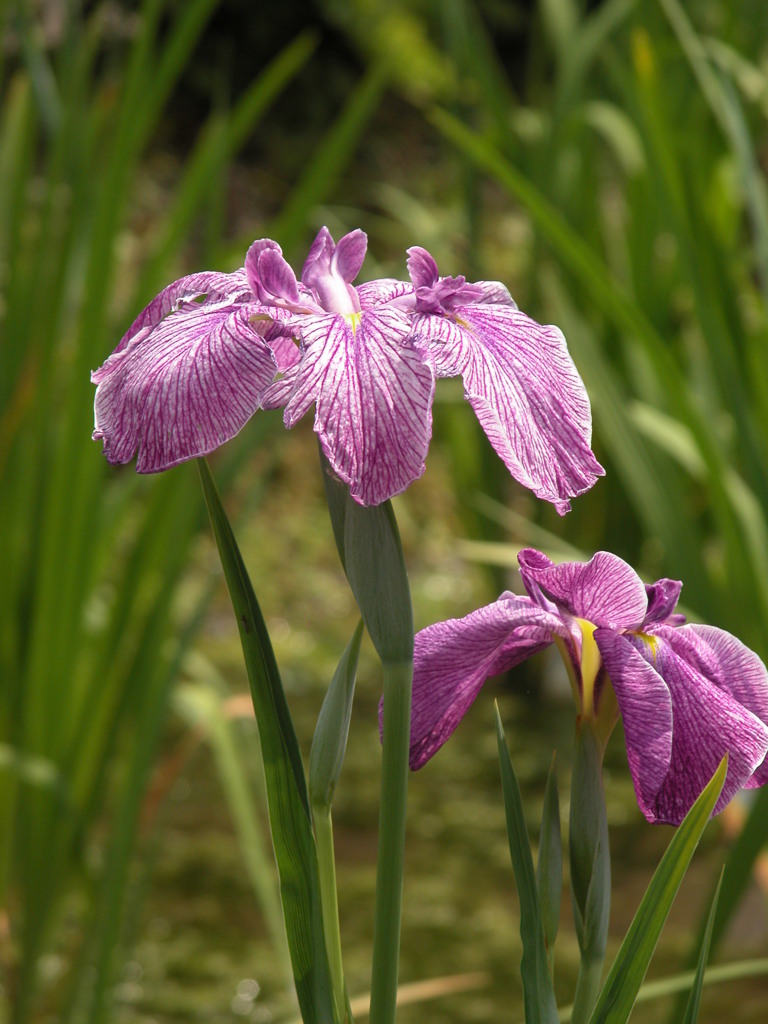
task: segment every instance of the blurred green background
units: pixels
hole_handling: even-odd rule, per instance
[[[0,1018],[9,1022],[282,1022],[293,1018],[264,819],[257,744],[240,652],[193,465],[151,478],[108,466],[91,438],[93,389],[88,380],[144,304],[170,279],[201,268],[234,270],[254,237],[273,236],[298,267],[318,226],[370,235],[363,277],[404,276],[405,248],[417,243],[433,251],[443,273],[504,281],[527,314],[562,327],[593,402],[595,451],[608,473],[562,520],[509,479],[453,381],[439,388],[427,474],[396,502],[414,590],[417,626],[471,610],[513,582],[518,547],[533,543],[557,558],[607,548],[630,560],[646,578],[680,577],[689,615],[725,627],[768,657],[768,14],[763,0],[538,0],[394,0],[77,2],[73,0],[0,0]],[[520,1020],[518,920],[499,789],[490,694],[499,698],[534,835],[550,756],[557,747],[563,789],[568,779],[573,712],[561,667],[544,657],[489,686],[449,745],[412,780],[401,980],[484,972],[471,990],[405,1008],[402,1022]],[[272,633],[305,751],[333,667],[356,622],[327,523],[310,417],[287,435],[278,416],[261,413],[212,461]],[[710,826],[664,935],[654,977],[684,969],[720,864],[728,859],[713,958],[725,962],[765,956],[768,930],[759,856],[768,835],[768,797]],[[335,804],[343,937],[350,991],[368,991],[378,787],[377,666],[365,647],[348,755]],[[617,946],[670,834],[640,818],[618,733],[609,749],[606,782],[616,876],[611,941]],[[765,976],[706,989],[702,1021],[763,1022],[768,1008]],[[558,996],[569,1003],[578,960],[566,899],[558,957]],[[638,1007],[637,1021],[676,1019],[668,998]]]

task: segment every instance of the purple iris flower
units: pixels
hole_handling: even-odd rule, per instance
[[[315,404],[315,430],[330,465],[360,504],[375,505],[399,493],[422,474],[431,434],[431,411],[436,377],[463,376],[466,395],[494,447],[517,480],[564,513],[571,507],[568,499],[589,489],[603,470],[590,449],[591,415],[586,392],[557,327],[539,325],[519,311],[504,286],[495,282],[467,283],[463,277],[440,277],[434,259],[420,247],[409,249],[410,282],[386,279],[353,286],[365,257],[367,241],[362,230],[351,231],[336,244],[326,228],[321,229],[310,250],[299,281],[277,244],[267,238],[252,243],[242,269],[232,274],[199,273],[172,283],[140,314],[104,365],[91,376],[96,386],[94,439],[102,439],[109,462],[127,462],[137,453],[137,471],[154,472],[210,452],[235,435],[258,408],[284,408],[285,425],[290,428]]]
[[[720,811],[740,788],[755,788],[768,782],[768,673],[760,658],[729,633],[712,626],[689,624],[675,610],[682,584],[666,578],[645,586],[631,567],[616,555],[600,551],[588,562],[569,562],[557,565],[533,548],[519,552],[520,573],[528,596],[504,593],[497,601],[464,617],[432,625],[416,635],[410,764],[413,769],[421,767],[451,735],[489,677],[502,673],[555,642],[565,660],[581,717],[591,720],[605,743],[620,714],[623,720],[629,765],[639,806],[648,821],[679,824],[725,755],[729,755],[727,778],[715,811]]]

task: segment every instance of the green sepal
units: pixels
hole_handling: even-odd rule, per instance
[[[197,464],[214,533],[237,621],[261,743],[273,845],[279,873],[282,906],[298,1000],[305,1024],[326,1024],[339,1019],[333,998],[323,926],[318,864],[301,754],[266,626],[243,561],[205,459],[198,459]]]
[[[390,500],[375,506],[362,506],[353,500],[347,487],[334,473],[321,451],[324,485],[335,540],[347,577],[369,634],[383,664],[402,664],[411,661],[413,656],[413,619],[409,583],[398,529]]]
[[[309,767],[309,795],[312,808],[330,808],[345,755],[354,694],[357,665],[364,624],[360,621],[338,665],[322,705],[315,731],[310,754]]]
[[[701,946],[693,985],[689,997],[684,1016],[680,1024],[696,1024],[698,1017],[701,997],[706,969],[710,951],[713,932],[723,875],[723,871],[721,871],[711,905]]]
[[[590,1019],[590,1024],[625,1024],[629,1017],[666,918],[692,857],[716,804],[726,777],[727,755],[678,828],[654,875],[612,966]]]
[[[531,851],[526,829],[521,794],[506,742],[497,705],[495,714],[502,787],[510,851],[520,901],[520,932],[523,945],[523,953],[520,968],[523,987],[526,1024],[558,1024],[558,1013],[548,961],[544,929]]]
[[[551,975],[554,970],[554,947],[559,925],[562,891],[562,850],[559,799],[557,783],[556,760],[553,754],[545,792],[540,834],[539,851],[536,872],[537,889],[549,965]]]

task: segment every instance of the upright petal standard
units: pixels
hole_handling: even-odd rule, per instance
[[[588,397],[557,327],[542,327],[519,311],[505,287],[497,282],[467,283],[463,277],[440,277],[433,257],[420,247],[409,249],[410,282],[385,279],[354,286],[366,253],[367,239],[362,230],[351,231],[336,244],[326,227],[315,237],[299,280],[275,241],[263,238],[251,244],[242,269],[233,274],[201,273],[173,282],[142,312],[104,365],[91,376],[96,386],[94,439],[103,439],[105,456],[113,463],[128,462],[136,453],[138,472],[156,472],[211,451],[235,435],[258,408],[284,408],[284,422],[289,429],[315,405],[315,431],[331,467],[361,505],[376,505],[405,490],[424,470],[430,435],[435,378],[462,375],[466,395],[490,441],[516,479],[563,513],[570,509],[570,498],[586,491],[604,471],[591,452],[591,417]]]
[[[649,821],[679,824],[727,752],[729,758],[726,782],[715,810],[720,811],[739,789],[759,787],[768,781],[768,674],[760,658],[729,633],[711,626],[687,624],[675,608],[682,584],[665,578],[647,587],[628,564],[613,554],[599,551],[589,562],[569,562],[557,565],[533,548],[519,553],[520,572],[527,596],[504,593],[496,602],[462,618],[434,624],[416,636],[410,767],[420,768],[450,736],[488,678],[509,669],[554,642],[565,660],[580,715],[593,720],[604,742],[621,714],[623,720],[629,765],[640,809]]]

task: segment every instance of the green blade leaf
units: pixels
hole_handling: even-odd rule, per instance
[[[520,931],[523,944],[523,954],[520,967],[523,986],[526,1024],[557,1024],[559,1018],[551,978],[549,973],[544,928],[537,892],[536,880],[531,853],[526,831],[521,794],[505,739],[497,705],[495,711],[498,747],[510,852],[520,901]]]
[[[665,921],[693,854],[714,808],[725,780],[727,765],[726,756],[676,832],[656,871],[615,960],[590,1019],[590,1024],[624,1024],[628,1019]]]
[[[536,873],[537,889],[546,946],[551,974],[554,968],[554,946],[559,924],[562,889],[562,851],[559,802],[555,757],[553,757],[546,786],[541,826],[539,850]]]
[[[280,876],[282,905],[298,997],[305,1024],[339,1020],[333,1000],[323,928],[317,856],[311,822],[307,789],[297,740],[265,623],[235,539],[205,460],[197,459],[205,498],[238,625],[261,742],[273,843]]]
[[[699,1008],[704,979],[710,948],[723,874],[721,870],[714,898],[711,905],[706,928],[700,951],[695,977],[684,1016],[680,1024],[696,1024],[698,1017]]]
[[[309,775],[310,802],[313,808],[330,808],[345,754],[354,693],[357,664],[364,624],[361,619],[343,655],[327,692],[318,718],[310,754]]]

